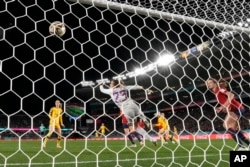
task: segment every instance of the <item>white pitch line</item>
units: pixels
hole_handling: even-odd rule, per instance
[[[44,163],[31,163],[32,166],[37,166],[41,167],[40,166],[50,165],[53,163],[46,163],[42,162]],[[27,165],[27,166],[30,164],[26,163],[9,163],[5,164],[8,166],[9,165],[14,166]],[[81,164],[96,163],[96,161],[78,161],[77,160],[77,164]],[[155,158],[147,158],[145,159],[137,159],[138,162],[139,161],[148,161],[155,160]],[[75,164],[76,162],[70,161],[72,162],[67,162],[55,163],[55,165],[64,164]],[[135,159],[120,159],[117,161],[125,162],[137,160]],[[116,162],[116,160],[112,160],[114,159],[111,160],[107,160],[97,161],[101,163],[104,162],[104,163],[107,162]],[[156,160],[168,159],[172,159],[173,157],[164,157],[160,158],[156,158]],[[177,156],[179,157],[174,157],[176,159],[180,159],[187,158],[190,156]],[[218,154],[207,154],[206,157],[208,156],[210,157],[215,156],[220,154]],[[204,157],[201,155],[194,155],[196,156],[191,156],[194,157]],[[0,164],[0,167],[3,166],[4,166],[4,164]],[[228,155],[229,157],[229,154],[221,154],[222,155]]]

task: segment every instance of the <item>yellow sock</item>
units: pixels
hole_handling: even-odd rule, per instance
[[[45,145],[48,140],[48,137],[46,136],[43,141],[43,142]]]
[[[58,137],[57,140],[57,145],[60,145],[61,141],[61,137]]]

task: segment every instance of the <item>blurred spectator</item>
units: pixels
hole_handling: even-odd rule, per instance
[[[44,136],[43,135],[45,134],[46,128],[42,122],[39,128],[40,135]]]

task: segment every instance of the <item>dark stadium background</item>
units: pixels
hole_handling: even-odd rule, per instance
[[[98,115],[103,114],[103,102],[106,102],[106,114],[117,114],[118,110],[106,95],[100,93],[96,80],[104,78],[112,79],[112,77],[130,72],[136,68],[146,66],[154,62],[160,57],[159,53],[168,52],[173,53],[176,58],[175,62],[168,66],[160,67],[144,75],[139,76],[125,80],[125,84],[138,84],[154,91],[145,102],[146,95],[144,91],[135,91],[131,93],[132,97],[142,104],[142,108],[150,118],[156,110],[156,103],[160,110],[167,113],[169,118],[179,111],[186,112],[183,117],[178,117],[178,120],[186,118],[189,114],[186,110],[186,106],[194,107],[193,112],[201,105],[200,110],[210,110],[214,103],[214,97],[205,87],[204,82],[208,77],[223,78],[229,82],[229,88],[233,90],[240,99],[249,104],[249,69],[249,50],[249,35],[244,33],[235,33],[230,37],[223,39],[218,36],[222,30],[185,23],[180,24],[174,21],[164,20],[134,15],[113,10],[112,12],[103,8],[99,8],[63,0],[53,1],[26,1],[0,1],[0,37],[0,56],[2,72],[0,74],[0,108],[2,114],[23,113],[33,115],[47,112],[57,98],[61,99],[65,104],[70,103],[82,104],[90,115]],[[67,28],[66,34],[61,38],[50,36],[48,30],[50,23],[58,20],[63,20]],[[205,49],[202,53],[194,52],[185,59],[181,59],[181,53],[207,41],[211,44],[209,49]],[[84,72],[84,80],[96,82],[93,87],[81,87]],[[115,21],[115,14],[117,14],[119,22]],[[228,23],[236,18],[231,18]],[[204,102],[211,104],[206,106]],[[137,38],[136,42],[133,38]]]

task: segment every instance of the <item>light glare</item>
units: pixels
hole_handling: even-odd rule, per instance
[[[158,61],[157,62],[158,65],[160,66],[164,66],[169,64],[175,60],[175,57],[172,55],[169,54],[161,57],[160,57]]]

